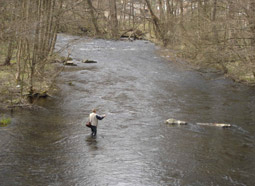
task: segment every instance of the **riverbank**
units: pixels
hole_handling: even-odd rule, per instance
[[[230,61],[224,60],[226,61],[217,62],[217,56],[208,56],[213,54],[208,54],[204,51],[193,51],[197,54],[193,54],[192,49],[188,48],[188,46],[184,46],[180,45],[172,46],[169,45],[165,47],[162,42],[154,37],[152,38],[148,35],[146,35],[145,39],[155,44],[161,48],[157,51],[159,55],[167,60],[181,64],[185,68],[191,68],[198,71],[205,72],[214,72],[223,74],[227,78],[231,79],[235,82],[244,84],[248,86],[255,86],[255,72],[253,72],[253,65],[249,62],[244,63],[244,59],[241,59],[240,55],[239,58],[240,59],[234,58]],[[215,52],[212,48],[212,53]]]
[[[206,72],[211,72],[222,73],[225,77],[230,79],[234,81],[235,82],[244,84],[248,86],[255,86],[255,74],[246,66],[242,65],[242,63],[238,61],[225,63],[225,66],[219,63],[207,63],[206,61],[202,60],[196,60],[186,57],[185,56],[181,50],[170,48],[172,47],[163,47],[161,43],[155,40],[149,40],[154,43],[160,47],[161,48],[157,51],[159,55],[167,60],[179,63],[185,66],[185,64],[189,66],[189,68],[191,68],[197,71]]]
[[[20,89],[17,84],[15,78],[15,66],[16,65],[12,64],[9,66],[0,66],[0,95],[1,93],[0,100],[0,110],[4,110],[8,108],[10,105],[19,104],[22,102],[23,102],[23,100],[20,96],[20,92],[19,89]]]
[[[56,78],[60,73],[64,67],[57,65],[61,58],[60,56],[54,55],[53,57],[49,58],[48,62],[44,64],[44,68],[43,73],[36,70],[33,80],[33,94],[30,93],[29,80],[30,75],[27,71],[23,71],[21,80],[17,82],[17,65],[14,59],[10,65],[6,66],[2,65],[0,67],[0,111],[12,110],[16,108],[27,108],[31,109],[33,107],[31,103],[38,98],[42,97],[46,97],[50,94],[54,94],[57,89],[54,83]],[[33,99],[33,101],[30,100]]]

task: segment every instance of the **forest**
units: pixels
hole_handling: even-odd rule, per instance
[[[169,54],[187,61],[198,69],[209,68],[217,69],[235,81],[247,83],[252,85],[255,81],[255,0],[249,0],[39,0],[35,1],[29,0],[0,0],[0,90],[2,95],[1,102],[10,102],[14,104],[23,102],[25,97],[39,93],[45,93],[53,87],[54,81],[61,70],[53,65],[59,56],[54,50],[58,32],[62,33],[99,38],[118,40],[125,37],[130,40],[137,39],[146,39],[158,44],[169,50]]]

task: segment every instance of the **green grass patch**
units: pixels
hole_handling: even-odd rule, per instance
[[[0,118],[0,127],[4,127],[10,124],[11,122],[11,118],[3,116],[4,117]]]

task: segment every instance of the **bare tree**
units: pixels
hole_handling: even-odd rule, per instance
[[[110,14],[111,30],[111,34],[113,38],[117,39],[118,37],[118,24],[117,13],[117,9],[116,0],[109,0],[110,10]]]
[[[92,21],[94,27],[96,32],[96,35],[100,35],[101,33],[99,29],[99,28],[96,16],[95,14],[96,10],[92,4],[91,0],[87,0],[87,1],[89,8]]]

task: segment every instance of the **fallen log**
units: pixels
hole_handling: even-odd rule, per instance
[[[131,41],[136,40],[140,40],[144,39],[145,33],[144,34],[141,30],[137,29],[130,29],[126,31],[121,34],[120,39],[127,39]]]

